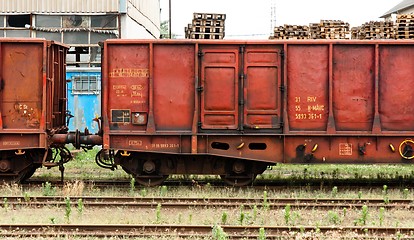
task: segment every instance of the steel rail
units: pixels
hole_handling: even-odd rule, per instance
[[[369,198],[363,199],[341,198],[269,198],[265,199],[261,198],[222,198],[168,197],[129,197],[71,196],[67,198],[62,196],[42,196],[26,198],[19,196],[3,196],[0,206],[11,205],[18,205],[35,207],[46,206],[66,206],[66,201],[70,200],[70,204],[74,206],[78,204],[79,199],[82,199],[82,204],[86,207],[105,207],[112,206],[150,208],[156,207],[159,203],[164,208],[204,208],[209,207],[236,208],[242,205],[245,207],[259,207],[273,209],[285,208],[288,204],[293,208],[324,208],[328,209],[341,208],[360,208],[365,205],[369,207],[378,208],[382,207],[387,208],[399,208],[410,209],[414,208],[414,200],[408,199],[391,199]]]
[[[138,237],[161,236],[190,237],[203,236],[212,236],[213,225],[173,225],[163,224],[164,225],[151,224],[87,224],[0,224],[0,237],[42,237],[65,236],[84,237],[88,236],[103,237],[121,237],[125,238]],[[267,238],[288,236],[292,238],[292,235],[306,233],[320,234],[339,233],[345,237],[348,232],[354,238],[358,238],[358,235],[364,239],[377,236],[383,237],[401,235],[412,235],[414,231],[414,227],[383,227],[361,226],[268,226],[248,225],[244,226],[230,225],[221,225],[222,230],[232,239],[239,238],[247,239],[258,238],[261,227],[264,231]]]

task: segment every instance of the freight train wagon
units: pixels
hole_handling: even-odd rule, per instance
[[[102,67],[102,92],[103,149],[96,157],[100,166],[111,168],[120,165],[125,171],[133,175],[139,183],[146,185],[161,184],[170,174],[218,174],[226,182],[232,185],[248,185],[271,164],[283,163],[412,163],[414,156],[414,41],[340,41],[336,40],[286,41],[224,41],[202,40],[109,40],[104,43],[104,55]]]
[[[67,132],[66,121],[66,92],[65,65],[67,47],[47,40],[37,39],[0,38],[0,179],[18,181],[23,180],[31,176],[35,170],[43,165],[49,167],[60,165],[70,158],[70,153],[61,145],[54,145],[49,138],[56,133],[63,134]],[[52,148],[56,149],[55,153],[60,153],[60,163],[53,163],[57,158],[52,153]]]

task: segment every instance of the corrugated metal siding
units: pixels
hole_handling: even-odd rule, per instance
[[[128,0],[128,9],[127,11],[129,16],[134,20],[146,28],[152,35],[158,38],[160,34],[160,0]]]
[[[119,1],[125,1],[123,0],[0,0],[0,13],[14,14],[25,13],[98,13],[119,12]]]

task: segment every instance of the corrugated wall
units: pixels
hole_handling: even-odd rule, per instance
[[[128,0],[128,16],[138,23],[146,28],[154,37],[158,38],[160,35],[160,5],[159,0]]]
[[[124,0],[0,0],[0,13],[14,14],[29,13],[98,13],[119,12],[120,1],[126,1]]]

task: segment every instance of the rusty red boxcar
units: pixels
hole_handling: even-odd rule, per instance
[[[6,180],[10,179],[18,181],[29,178],[42,163],[48,166],[54,166],[51,146],[59,149],[65,146],[52,146],[49,137],[55,133],[66,133],[66,95],[65,62],[67,47],[50,41],[38,39],[0,38],[0,178]],[[62,158],[71,156],[67,151],[63,150]]]
[[[139,183],[147,185],[160,184],[169,174],[219,174],[224,181],[233,185],[247,185],[269,165],[281,162],[288,163],[410,163],[414,157],[414,96],[411,91],[414,84],[414,41],[334,41],[330,40],[292,41],[223,41],[201,40],[109,40],[104,43],[104,55],[102,68],[103,86],[103,149],[97,158],[99,164],[108,168],[118,165],[136,178]]]

